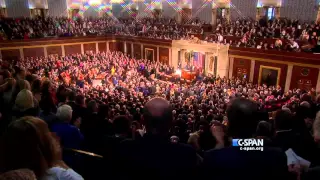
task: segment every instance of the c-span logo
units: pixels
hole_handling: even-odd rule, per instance
[[[232,146],[239,147],[240,147],[240,150],[247,151],[263,151],[263,139],[233,139],[232,142]]]

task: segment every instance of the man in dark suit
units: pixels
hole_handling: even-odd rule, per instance
[[[288,175],[287,159],[285,153],[278,149],[273,149],[264,147],[263,151],[242,151],[237,147],[226,147],[224,148],[215,150],[211,150],[205,153],[203,165],[203,172],[204,178],[219,180],[220,179],[228,180],[241,179],[286,179]],[[229,135],[234,139],[239,139],[252,138],[257,126],[257,122],[256,116],[258,109],[256,104],[249,100],[240,98],[234,100],[227,110],[227,115],[229,124],[228,131]],[[215,134],[218,144],[223,144],[223,138],[217,138],[217,134]]]
[[[143,118],[146,132],[140,140],[132,141],[125,141],[119,144],[115,161],[115,167],[117,167],[117,172],[126,172],[119,175],[124,176],[119,179],[122,179],[144,179],[148,178],[157,179],[190,179],[194,178],[197,162],[197,155],[195,150],[190,146],[178,143],[172,144],[169,140],[169,130],[172,119],[172,111],[170,108],[170,104],[165,99],[159,98],[154,98],[145,104],[145,110],[143,114]],[[142,173],[137,174],[136,171],[140,171],[143,170]]]

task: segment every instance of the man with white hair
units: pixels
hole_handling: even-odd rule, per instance
[[[72,108],[68,105],[61,105],[57,110],[56,117],[57,115],[58,121],[58,122],[52,125],[51,130],[51,131],[56,133],[56,135],[60,138],[60,142],[61,144],[64,148],[68,148],[79,149],[81,144],[83,141],[83,136],[79,129],[70,123],[70,122],[72,118]]]

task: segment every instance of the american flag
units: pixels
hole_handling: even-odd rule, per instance
[[[203,63],[205,56],[205,55],[199,52],[194,52],[193,55],[193,60],[194,58],[193,64],[195,67],[203,69]]]

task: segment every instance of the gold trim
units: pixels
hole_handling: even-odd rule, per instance
[[[266,66],[260,65],[259,70],[258,85],[261,85],[261,81],[262,71],[263,68],[267,69],[276,70],[278,72],[276,86],[278,86],[280,82],[281,68],[278,68],[270,66]]]
[[[66,43],[48,44],[40,45],[24,46],[20,46],[4,47],[0,48],[0,50],[8,50],[19,49],[36,48],[48,47],[57,46],[61,46],[65,45],[66,46],[71,45],[75,45],[79,44],[79,45],[83,44],[100,43],[106,43],[108,44],[110,42],[129,42],[133,44],[143,44],[141,43],[130,41],[121,41],[113,40],[109,40],[107,41],[93,41],[91,42],[89,41],[72,43]],[[164,48],[170,48],[170,46],[155,45],[151,44],[146,44],[144,45],[156,47],[158,46]],[[38,42],[40,42],[39,40]]]
[[[154,61],[155,60],[155,56],[154,49],[149,48],[145,48],[144,58],[146,59],[147,57],[147,51],[150,51],[148,50],[152,51],[153,55],[153,60],[150,61]]]
[[[289,62],[276,60],[260,58],[244,56],[236,55],[229,55],[229,57],[237,58],[241,58],[247,60],[252,60],[268,62],[280,64],[292,65],[306,67],[316,68],[320,68],[320,65],[308,64],[299,63],[293,62]]]

